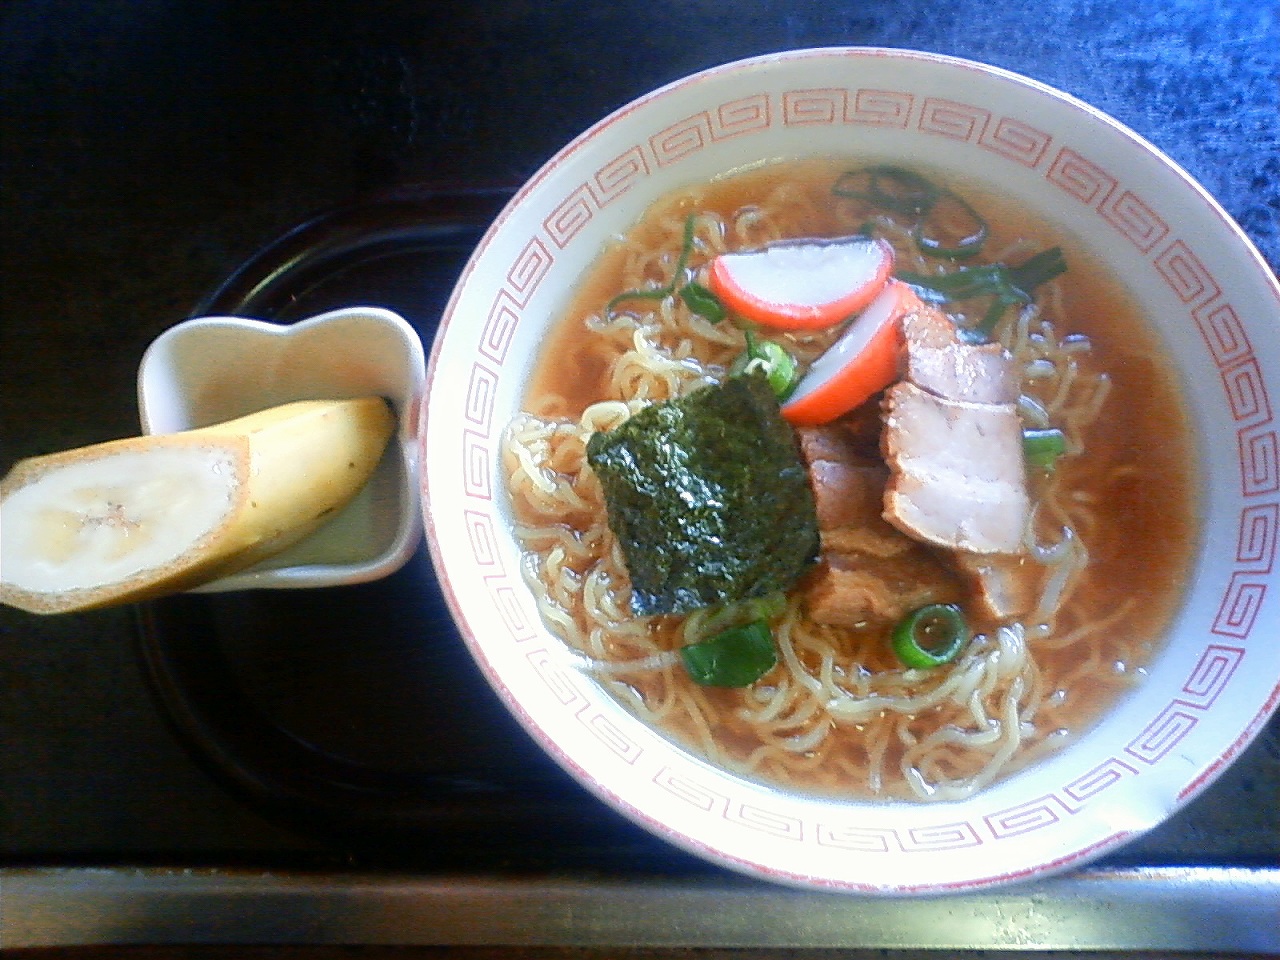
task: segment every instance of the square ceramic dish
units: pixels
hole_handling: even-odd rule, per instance
[[[380,395],[390,401],[398,418],[397,431],[367,486],[332,521],[289,549],[244,571],[199,587],[203,591],[334,586],[374,580],[398,570],[416,550],[422,531],[418,492],[417,406],[424,392],[424,349],[416,331],[400,316],[383,308],[353,307],[335,310],[288,325],[235,317],[201,317],[178,324],[157,337],[145,351],[138,373],[138,399],[142,429],[149,434],[171,433],[206,426],[290,401]]]

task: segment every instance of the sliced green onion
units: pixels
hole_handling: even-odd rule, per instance
[[[1064,432],[1057,428],[1036,429],[1028,428],[1023,430],[1023,447],[1025,460],[1029,466],[1052,471],[1058,459],[1066,453],[1066,438]]]
[[[793,392],[799,381],[798,368],[795,358],[781,345],[771,340],[758,340],[751,329],[745,329],[746,349],[734,361],[730,368],[729,376],[736,376],[758,368],[764,372],[771,388],[781,402]]]
[[[934,275],[905,270],[898,271],[895,276],[920,291],[928,300],[938,303],[945,303],[969,299],[980,296],[1015,292],[1008,276],[1008,269],[1001,264],[959,268],[951,273]]]
[[[604,309],[604,318],[606,322],[612,319],[617,305],[628,300],[662,300],[674,294],[685,270],[693,248],[696,214],[690,214],[686,219],[683,232],[681,250],[670,281],[664,287],[649,289],[636,289],[622,292],[609,300]]]
[[[913,229],[913,236],[919,249],[928,256],[949,259],[963,259],[977,254],[985,244],[989,233],[988,223],[965,200],[950,191],[944,191]]]
[[[896,278],[908,284],[927,302],[942,304],[990,297],[990,304],[983,318],[974,326],[962,330],[961,334],[967,341],[978,342],[987,339],[1008,307],[1032,303],[1034,288],[1066,271],[1067,266],[1060,248],[1054,246],[1015,266],[996,264],[960,268],[947,274],[934,275],[905,270],[897,271]]]
[[[1030,302],[1035,287],[1063,273],[1067,268],[1060,248],[1054,247],[1037,254],[1017,266],[997,264],[960,268],[948,274],[933,275],[904,270],[896,272],[897,278],[921,290],[932,302],[949,302],[984,295],[997,295],[1011,297],[1023,302]]]
[[[836,196],[865,200],[891,211],[901,214],[921,215],[928,212],[941,194],[941,190],[924,177],[908,169],[890,165],[875,165],[843,174],[832,188]]]
[[[720,299],[712,290],[701,284],[695,282],[691,282],[680,288],[679,295],[691,311],[703,317],[712,324],[719,324],[726,317],[726,310]]]
[[[680,653],[686,669],[692,679],[700,685],[719,687],[742,687],[752,684],[770,670],[777,662],[777,652],[767,620],[757,620],[750,623],[723,631],[705,640],[682,647]]]
[[[1060,247],[1052,247],[1033,256],[1017,266],[1008,268],[1008,272],[1010,284],[1030,297],[1036,287],[1057,277],[1067,270],[1066,260]]]
[[[758,597],[751,597],[696,612],[685,620],[684,636],[687,643],[700,642],[733,626],[738,626],[757,620],[771,621],[781,615],[787,607],[786,592],[778,591]]]
[[[892,635],[892,646],[899,659],[908,667],[923,669],[933,668],[949,662],[956,657],[971,636],[961,609],[955,604],[928,604],[907,615],[897,626]]]

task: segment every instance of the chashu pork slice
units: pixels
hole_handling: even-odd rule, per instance
[[[1043,568],[1033,564],[1028,554],[981,554],[958,551],[952,554],[956,567],[972,586],[977,600],[988,615],[998,621],[1010,621],[1024,616],[1035,610],[1043,584]]]
[[[806,579],[805,599],[808,616],[817,623],[855,628],[870,622],[896,623],[911,611],[930,603],[958,603],[965,596],[960,582],[950,569],[919,544],[912,544],[912,549],[886,557],[852,553],[824,553],[818,569]]]
[[[890,472],[877,453],[877,440],[861,436],[846,423],[798,430],[815,498],[821,541],[820,562],[804,583],[808,614],[815,622],[850,627],[877,620],[894,621],[927,602],[950,602],[963,596],[962,580],[926,546],[902,533],[883,518],[883,499]]]
[[[905,380],[888,389],[883,404],[883,453],[892,473],[884,498],[884,518],[908,535],[946,548],[980,554],[1020,552],[1030,512],[1022,448],[1022,426],[1014,403],[979,403],[946,399]]]
[[[854,526],[885,527],[881,514],[883,492],[888,479],[888,468],[876,455],[875,442],[865,446],[856,435],[838,423],[827,426],[801,428],[797,431],[802,455],[808,467],[820,532]]]
[[[902,319],[907,362],[906,379],[928,392],[950,400],[997,404],[1016,403],[1020,389],[1011,355],[998,343],[969,344],[959,341],[953,322],[935,307],[926,304]]]

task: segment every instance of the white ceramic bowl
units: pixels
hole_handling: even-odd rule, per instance
[[[1257,252],[1216,202],[1155,148],[1104,114],[1041,84],[1000,70],[930,54],[878,49],[829,49],[784,53],[711,69],[649,94],[603,120],[563,149],[519,192],[478,246],[447,309],[430,357],[424,431],[424,506],[432,556],[466,641],[498,694],[542,746],[603,800],[671,842],[732,868],[780,882],[845,891],[896,894],[956,891],[1036,877],[1084,863],[1152,827],[1204,789],[1257,733],[1280,698],[1280,608],[1274,598],[1280,514],[1280,444],[1270,396],[1280,397],[1280,289]],[[517,410],[538,349],[585,267],[611,235],[625,231],[653,201],[672,190],[760,160],[834,154],[913,162],[997,188],[1071,231],[1124,277],[1181,368],[1201,459],[1202,537],[1181,613],[1147,680],[1072,746],[964,801],[935,804],[842,802],[791,795],[713,769],[647,728],[567,662],[561,643],[544,628],[522,580],[497,453],[503,427]]]
[[[425,386],[425,353],[417,332],[401,316],[382,308],[354,307],[332,311],[289,325],[232,317],[203,317],[180,323],[158,336],[145,351],[138,373],[138,397],[142,430],[149,434],[172,433],[217,423],[291,401],[381,395],[390,401],[399,419],[398,430],[368,484],[347,507],[317,531],[285,551],[246,570],[199,587],[200,592],[269,588],[321,587],[365,582],[391,574],[409,560],[421,539],[422,526],[418,490],[418,409]]]

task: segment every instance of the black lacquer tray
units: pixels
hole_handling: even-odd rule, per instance
[[[1090,865],[1055,878],[949,899],[846,898],[752,882],[698,862],[624,821],[543,756],[490,690],[448,620],[424,550],[392,578],[351,588],[179,596],[143,607],[48,619],[0,608],[0,949],[100,944],[227,945],[231,957],[253,944],[595,946],[573,956],[689,956],[695,946],[720,956],[929,956],[1280,955],[1280,716],[1207,790],[1157,829]],[[13,459],[135,432],[134,373],[147,342],[188,313],[242,313],[286,322],[357,301],[395,308],[429,340],[456,276],[510,191],[475,186],[524,183],[568,139],[636,96],[708,66],[775,50],[848,44],[925,50],[983,61],[1048,83],[1106,111],[1163,149],[1224,204],[1275,268],[1280,267],[1280,153],[1277,149],[1277,22],[1272,4],[1235,0],[1149,5],[1051,0],[1025,4],[741,0],[733,4],[584,3],[478,4],[459,0],[208,4],[10,0],[0,7],[0,305],[0,459]]]

